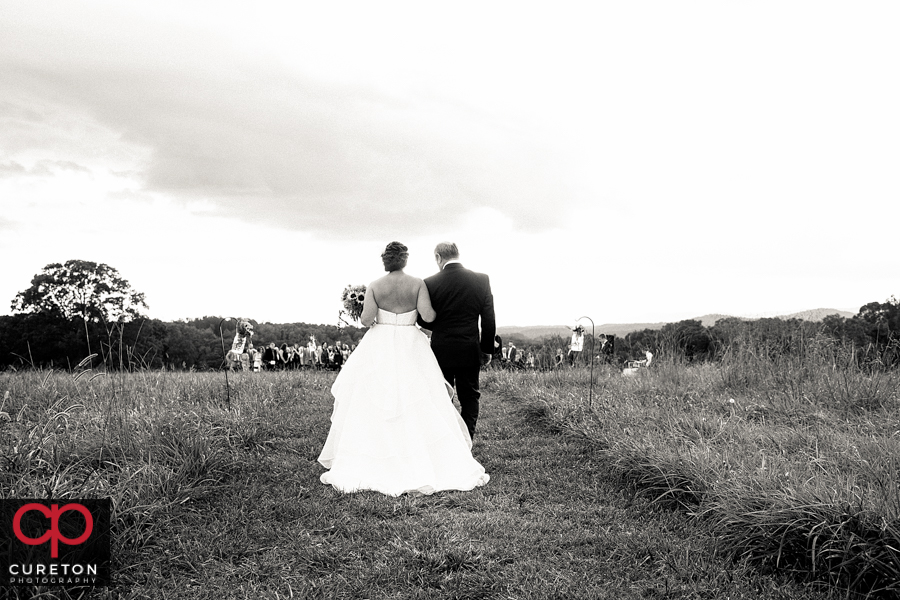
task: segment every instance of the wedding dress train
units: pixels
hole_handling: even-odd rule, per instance
[[[428,494],[443,490],[469,490],[488,482],[489,476],[471,454],[472,443],[465,424],[450,400],[452,389],[447,385],[425,335],[415,327],[417,310],[397,314],[379,309],[375,324],[365,335],[340,372],[331,389],[335,400],[329,433],[318,460],[330,471],[322,474],[321,481],[343,492],[374,490],[394,497],[410,491]]]

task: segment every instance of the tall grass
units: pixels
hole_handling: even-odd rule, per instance
[[[491,423],[492,401],[527,407],[528,415],[584,441],[592,463],[588,475],[644,492],[667,514],[683,515],[718,538],[717,554],[768,572],[789,573],[877,596],[897,595],[900,456],[898,373],[878,368],[860,368],[848,349],[810,340],[801,357],[778,357],[761,348],[737,348],[719,364],[689,364],[673,352],[660,352],[651,369],[626,379],[614,367],[594,365],[593,403],[589,404],[589,369],[536,372],[489,371],[482,377],[487,428],[478,443],[492,473],[492,484],[474,493],[415,500],[335,495],[317,483],[315,458],[327,427],[332,373],[231,375],[229,403],[223,374],[155,372],[99,373],[84,363],[71,372],[39,371],[0,374],[0,498],[112,498],[114,572],[119,580],[170,586],[268,585],[290,564],[293,590],[351,590],[339,578],[360,576],[381,589],[438,589],[450,580],[493,598],[501,587],[557,589],[530,550],[516,550],[524,544],[547,544],[541,559],[567,561],[568,551],[584,562],[570,584],[573,591],[590,583],[589,569],[603,564],[607,578],[624,569],[616,562],[649,560],[628,576],[652,579],[651,567],[695,585],[699,569],[724,590],[741,586],[723,581],[715,558],[678,557],[676,541],[659,542],[663,533],[596,533],[615,522],[594,499],[598,482],[551,479],[559,469],[577,478],[583,443],[522,429],[507,419]],[[456,509],[480,524],[478,540],[459,528],[445,529],[436,512]],[[219,580],[195,581],[199,563],[213,565],[224,574]],[[573,501],[585,523],[571,527]],[[428,575],[427,584],[399,580]],[[356,585],[353,593],[363,598],[371,591]],[[294,535],[305,536],[297,546],[286,545]],[[599,547],[611,554],[599,562]],[[551,504],[538,495],[556,494]],[[187,587],[174,595],[191,597]],[[264,578],[251,571],[268,568]]]
[[[611,366],[595,370],[593,405],[588,407],[590,381],[586,370],[535,373],[522,377],[495,372],[487,382],[493,391],[528,401],[536,413],[556,427],[589,439],[614,473],[661,503],[682,509],[718,534],[722,550],[737,560],[747,560],[766,570],[788,572],[873,596],[895,597],[900,591],[900,373],[871,365],[861,367],[851,349],[824,338],[811,338],[792,354],[777,353],[764,346],[748,344],[727,351],[720,363],[687,363],[674,352],[661,352],[658,360],[636,378],[624,378]]]
[[[86,360],[73,373],[39,370],[0,374],[0,390],[4,390],[0,406],[0,498],[111,498],[115,571],[126,578],[129,571],[149,569],[153,561],[152,545],[174,508],[215,497],[235,474],[245,467],[255,452],[267,450],[277,429],[286,427],[280,406],[289,396],[292,401],[299,385],[326,391],[328,375],[313,374],[300,382],[271,377],[231,376],[231,407],[227,403],[223,376],[165,372],[108,373],[91,371]]]

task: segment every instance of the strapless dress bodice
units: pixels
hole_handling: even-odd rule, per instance
[[[377,324],[401,326],[410,326],[415,325],[418,313],[416,309],[402,313],[395,313],[378,308],[376,319]]]

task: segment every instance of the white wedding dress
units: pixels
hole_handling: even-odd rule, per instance
[[[394,497],[410,491],[428,494],[443,490],[470,490],[488,482],[489,476],[471,454],[472,443],[465,424],[451,401],[452,388],[447,385],[425,335],[415,327],[417,310],[397,314],[379,309],[375,325],[367,332],[340,372],[331,389],[335,400],[329,433],[318,460],[329,471],[321,475],[321,481],[345,493],[371,489]]]

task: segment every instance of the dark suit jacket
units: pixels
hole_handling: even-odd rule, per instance
[[[494,338],[496,330],[493,299],[488,276],[468,270],[458,263],[445,265],[442,271],[424,280],[437,316],[434,322],[428,323],[418,320],[421,327],[432,331],[432,346],[460,345],[477,344],[483,353],[494,354]],[[479,338],[479,317],[481,322],[481,333]]]

